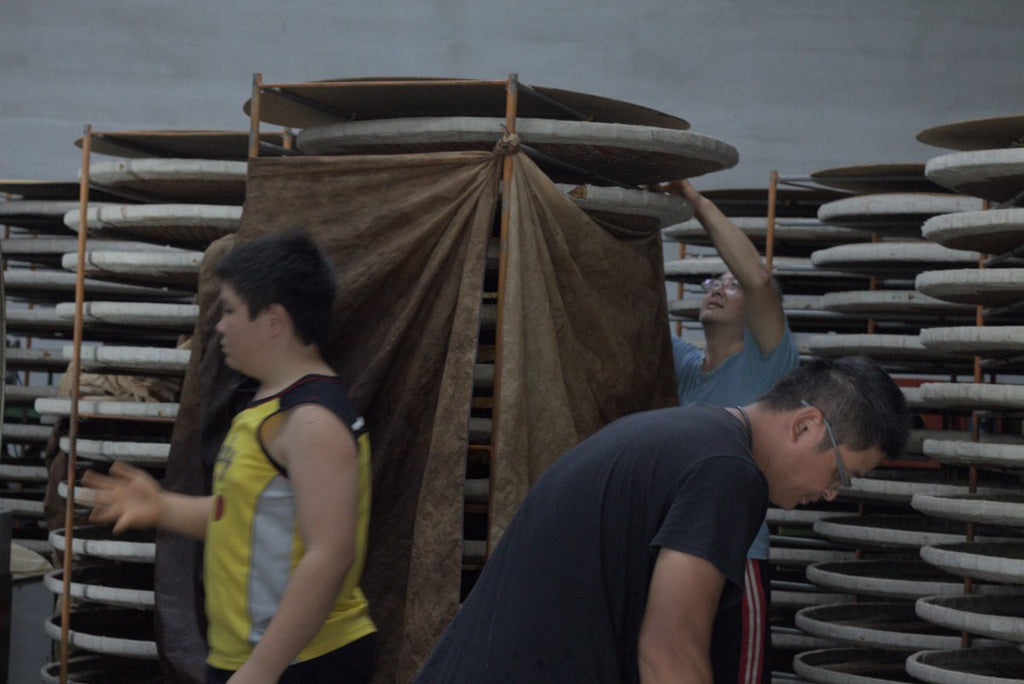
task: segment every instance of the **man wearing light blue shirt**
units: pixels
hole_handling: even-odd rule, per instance
[[[664,185],[658,189],[685,196],[729,271],[701,284],[705,293],[699,315],[706,341],[703,351],[673,335],[673,348],[680,405],[697,404],[740,406],[757,400],[799,364],[798,353],[784,315],[778,286],[753,244],[732,221],[684,180]],[[766,665],[770,635],[766,622],[770,592],[768,572],[769,531],[764,522],[757,537],[749,549],[742,605],[721,608],[715,626],[711,655],[717,684],[768,684],[771,670]]]

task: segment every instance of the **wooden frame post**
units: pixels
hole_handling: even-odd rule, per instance
[[[259,129],[261,110],[260,112],[260,99],[263,88],[262,73],[254,73],[252,80],[252,90],[249,113],[250,119],[250,128],[248,146],[248,158],[259,157],[260,130]]]
[[[79,429],[79,407],[81,364],[81,351],[84,321],[84,288],[85,256],[88,228],[88,211],[92,130],[88,123],[84,129],[82,143],[82,157],[79,193],[79,220],[75,293],[75,311],[73,329],[73,352],[69,371],[72,375],[71,380],[70,413],[68,434],[69,446],[67,457],[67,491],[65,499],[65,519],[63,560],[60,655],[60,683],[66,684],[68,675],[69,636],[71,599],[70,594],[74,517],[74,500],[77,460],[77,440]]]
[[[507,245],[509,236],[511,207],[510,194],[513,181],[514,161],[511,154],[506,154],[503,158],[500,186],[501,202],[497,296],[497,309],[495,339],[495,353],[491,428],[490,459],[489,469],[491,486],[488,496],[488,525],[486,554],[488,558],[491,551],[490,517],[494,496],[494,476],[495,456],[497,449],[497,437],[499,433],[501,376],[503,344],[502,335],[504,301],[507,272]],[[506,88],[506,127],[509,134],[515,134],[518,103],[518,75],[513,73],[508,76]]]

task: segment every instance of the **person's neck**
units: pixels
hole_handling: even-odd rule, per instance
[[[731,327],[711,325],[704,327],[705,341],[704,357],[701,370],[706,373],[716,369],[729,357],[743,349],[743,329],[741,327],[738,332]]]
[[[277,361],[268,365],[266,372],[257,378],[259,385],[254,398],[260,399],[275,395],[287,388],[305,376],[313,374],[326,375],[335,375],[334,371],[321,356],[316,345],[308,345],[280,356]]]

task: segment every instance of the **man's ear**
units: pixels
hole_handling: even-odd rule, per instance
[[[795,444],[802,438],[807,437],[814,432],[814,428],[821,424],[821,413],[818,409],[811,407],[802,407],[796,409],[789,422],[789,438]]]

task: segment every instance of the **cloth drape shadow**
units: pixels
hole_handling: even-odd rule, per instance
[[[352,400],[369,424],[373,453],[374,497],[364,587],[381,634],[376,683],[409,683],[459,605],[461,578],[463,502],[468,426],[486,253],[497,215],[501,156],[484,151],[415,155],[267,158],[250,160],[243,217],[235,239],[241,242],[267,233],[299,228],[309,231],[332,259],[338,271],[338,296],[326,358],[349,385]],[[672,363],[661,262],[660,235],[616,235],[587,219],[522,153],[515,153],[512,205],[500,399],[499,441],[492,479],[492,530],[501,531],[530,484],[564,449],[621,414],[674,403]],[[225,366],[213,340],[217,286],[207,273],[231,240],[212,245],[200,275],[200,315],[164,484],[173,491],[206,494],[217,449],[234,413],[250,396],[251,388]],[[203,656],[199,544],[161,534],[156,565],[158,641],[164,666],[172,681],[201,681]]]

